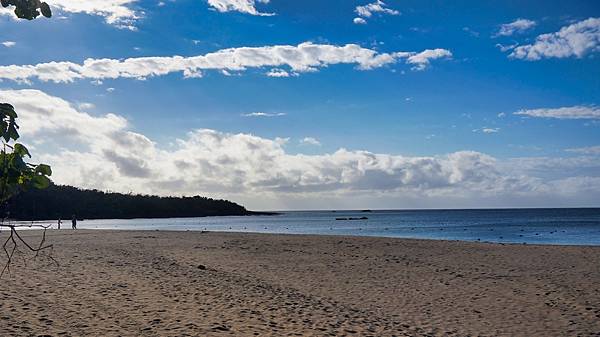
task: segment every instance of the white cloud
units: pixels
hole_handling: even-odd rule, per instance
[[[36,143],[35,160],[52,165],[55,182],[88,188],[167,195],[196,194],[228,198],[243,202],[250,208],[274,208],[278,201],[289,201],[288,207],[302,207],[312,200],[321,207],[328,207],[324,200],[340,200],[352,205],[354,201],[361,200],[363,207],[388,206],[380,203],[392,199],[394,203],[402,201],[415,207],[438,205],[479,205],[485,200],[491,200],[489,206],[517,206],[524,197],[533,204],[553,198],[586,204],[595,203],[600,195],[600,162],[597,157],[496,159],[486,154],[470,151],[462,151],[436,156],[408,156],[341,149],[320,155],[290,154],[284,148],[287,138],[270,139],[243,133],[234,134],[204,129],[192,130],[171,144],[161,144],[142,134],[134,132],[126,119],[116,114],[94,115],[79,111],[69,102],[37,90],[0,90],[0,100],[13,103],[19,115],[23,143]],[[548,172],[553,173],[551,177],[544,176]],[[372,200],[368,205],[362,200]]]
[[[241,116],[248,117],[279,117],[284,116],[287,114],[285,113],[272,113],[258,112],[255,112],[251,113],[244,114]]]
[[[108,24],[121,28],[135,30],[134,22],[140,18],[138,13],[131,7],[139,0],[53,0],[48,2],[51,7],[56,10],[68,13],[83,13],[103,17]],[[14,9],[11,5],[9,8],[1,8],[0,14],[16,18],[14,14]]]
[[[208,0],[208,4],[215,9],[220,12],[224,12],[235,11],[248,14],[260,16],[271,16],[275,14],[271,13],[267,13],[259,12],[256,8],[256,3],[268,4],[271,0]]]
[[[506,52],[513,49],[519,45],[517,44],[505,45],[498,43],[495,46],[503,52]]]
[[[512,22],[507,24],[501,24],[499,31],[494,36],[510,36],[516,33],[521,33],[526,31],[536,26],[536,22],[531,20],[519,18]]]
[[[376,0],[375,2],[364,5],[355,7],[355,11],[360,17],[367,18],[372,17],[373,13],[379,13],[391,15],[400,15],[399,11],[388,8],[384,2],[380,0]]]
[[[567,119],[600,119],[600,108],[595,106],[571,106],[573,107],[550,108],[530,109],[526,109],[520,110],[514,113],[516,115],[520,115],[524,116],[544,118]]]
[[[1,45],[3,45],[8,48],[12,47],[16,45],[16,42],[12,41],[5,41],[1,43],[3,44]]]
[[[0,79],[12,80],[26,83],[36,78],[42,81],[71,82],[80,79],[100,80],[122,78],[132,78],[141,80],[156,76],[161,76],[176,72],[182,72],[185,78],[202,77],[202,71],[213,70],[221,70],[242,72],[250,68],[279,67],[288,67],[294,73],[314,72],[321,68],[337,64],[354,64],[359,70],[368,70],[395,63],[401,59],[406,59],[406,63],[413,65],[415,70],[422,70],[430,64],[430,60],[452,56],[451,52],[444,49],[426,50],[420,53],[409,52],[382,53],[354,44],[339,46],[306,42],[297,46],[285,45],[258,47],[245,47],[225,49],[203,55],[188,57],[177,56],[165,57],[140,57],[121,60],[117,59],[87,59],[81,64],[66,61],[44,63],[33,65],[14,65],[0,66]]]
[[[566,149],[565,151],[574,153],[592,155],[600,155],[600,145],[596,146],[585,147]]]
[[[316,138],[312,137],[306,137],[298,141],[301,143],[299,144],[308,145],[317,146],[321,146],[321,143]]]
[[[267,72],[266,75],[270,77],[286,77],[297,76],[297,73],[291,73],[291,75],[288,71],[281,69],[274,68],[276,69],[272,69]]]
[[[482,127],[483,128],[474,129],[473,132],[479,132],[488,134],[497,133],[500,131],[500,128]]]
[[[359,17],[357,17],[353,19],[353,22],[356,24],[365,24],[368,22],[364,19]]]
[[[562,195],[569,197],[576,197],[582,194],[597,194],[600,189],[600,177],[588,176],[584,176],[582,177],[570,177],[554,181],[549,184],[549,187],[555,190],[560,191]],[[590,203],[590,205],[597,205],[597,203]]]
[[[470,27],[463,27],[462,30],[467,33],[474,37],[479,37],[480,33],[471,29]]]
[[[101,117],[95,117],[83,112],[78,111],[75,106],[60,98],[48,95],[40,90],[27,90],[0,90],[0,100],[14,104],[19,115],[19,124],[24,127],[19,131],[23,137],[37,135],[44,132],[69,139],[75,139],[78,144],[95,145],[112,143],[109,139],[112,132],[124,129],[128,126],[126,119],[111,113]]]
[[[559,58],[576,57],[580,58],[589,53],[600,51],[600,18],[590,18],[561,28],[558,32],[539,35],[533,44],[529,44],[515,47],[509,57],[528,60],[539,60],[543,58]]]
[[[78,108],[83,110],[87,110],[95,108],[95,105],[93,103],[83,102],[78,104]]]
[[[412,68],[414,70],[423,70],[427,68],[430,64],[430,60],[434,60],[440,58],[448,58],[452,57],[452,53],[446,49],[442,49],[438,48],[439,49],[428,49],[422,52],[408,56],[407,63],[414,65]]]

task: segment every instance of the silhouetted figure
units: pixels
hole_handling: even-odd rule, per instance
[[[73,215],[72,218],[72,229],[75,229],[73,230],[77,229],[77,219],[75,215]]]
[[[60,218],[59,218],[57,223],[58,229],[59,231],[61,228],[61,226],[62,222]]]

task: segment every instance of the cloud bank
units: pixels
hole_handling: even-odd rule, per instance
[[[544,118],[565,119],[600,119],[600,108],[595,106],[573,106],[571,107],[551,108],[529,109],[520,110],[514,113],[516,115],[520,115],[524,116]]]
[[[284,45],[257,47],[245,47],[225,49],[203,55],[188,57],[179,56],[163,57],[141,57],[122,60],[116,59],[87,59],[81,64],[66,61],[42,63],[34,65],[14,65],[0,66],[0,79],[10,80],[27,83],[33,79],[63,83],[83,79],[98,80],[122,78],[144,79],[157,76],[162,76],[181,71],[186,78],[202,77],[202,71],[212,70],[241,72],[253,68],[276,67],[286,67],[295,74],[317,71],[322,68],[338,64],[352,64],[361,70],[368,70],[382,67],[404,59],[417,70],[423,70],[435,59],[451,57],[453,53],[444,49],[436,49],[419,52],[404,52],[382,53],[353,44],[341,46],[305,42],[296,46]],[[279,72],[271,72],[269,76],[285,76],[279,69]]]
[[[487,198],[495,200],[497,207],[524,197],[538,202],[542,198],[568,198],[590,203],[600,197],[600,177],[573,171],[586,166],[590,172],[600,172],[598,157],[555,158],[524,158],[503,160],[475,151],[460,151],[437,156],[408,156],[343,149],[319,155],[293,154],[286,151],[287,138],[270,139],[243,133],[228,133],[205,129],[190,130],[184,137],[173,140],[172,144],[160,144],[145,135],[132,131],[132,127],[124,117],[115,114],[93,115],[77,110],[76,105],[38,90],[0,90],[0,100],[12,102],[19,113],[23,141],[31,147],[38,160],[52,165],[55,182],[83,187],[126,192],[131,191],[164,195],[201,194],[238,200],[253,208],[277,207],[272,201],[289,202],[288,207],[302,207],[313,201],[326,208],[323,200],[343,200],[349,205],[362,198],[375,198],[379,200],[412,200],[414,207],[426,207],[434,200],[463,200],[472,206]],[[534,175],[541,167],[544,172],[556,172],[557,176],[541,178]]]
[[[596,146],[584,147],[567,149],[564,151],[581,154],[596,155],[600,155],[600,144]]]
[[[600,50],[600,18],[591,18],[563,27],[558,32],[539,35],[536,39],[534,43],[515,47],[509,56],[513,58],[535,61],[545,58],[562,58],[575,57],[580,58],[590,53],[596,52]]]
[[[268,4],[271,0],[208,0],[208,3],[211,7],[220,12],[226,12],[235,11],[247,14],[259,16],[271,16],[275,14],[271,13],[265,13],[259,12],[256,8],[256,3]]]

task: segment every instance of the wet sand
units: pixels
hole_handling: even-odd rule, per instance
[[[0,336],[259,336],[339,336],[580,336],[600,335],[600,247],[533,246],[402,239],[190,232],[57,230],[49,232],[48,242],[55,244],[53,256],[61,265],[56,267],[46,259],[17,258],[11,274],[0,279]],[[36,242],[40,232],[22,232],[29,241]],[[5,240],[7,232],[0,232],[0,239]]]

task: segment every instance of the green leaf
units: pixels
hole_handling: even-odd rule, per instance
[[[5,103],[0,103],[0,114],[10,117],[15,118],[17,118],[17,114],[14,109],[14,108],[11,104]]]
[[[46,176],[50,176],[52,175],[52,171],[50,166],[45,164],[40,164],[36,166],[35,172]]]
[[[51,10],[49,6],[46,2],[42,2],[40,6],[40,9],[43,16],[47,18],[51,18],[52,15]]]
[[[16,140],[20,137],[18,132],[17,131],[18,126],[15,122],[14,119],[11,118],[11,120],[8,127],[7,134],[9,138],[9,139]]]
[[[14,152],[22,157],[26,156],[31,157],[31,156],[27,148],[21,144],[18,143],[14,145]]]
[[[19,143],[12,145],[6,144],[12,140],[16,141],[19,137],[18,131],[19,127],[16,122],[17,116],[13,106],[7,103],[0,103],[0,138],[5,140],[5,144],[0,150],[0,203],[4,202],[12,197],[21,190],[31,186],[38,189],[48,188],[52,181],[48,178],[52,173],[50,166],[43,164],[38,165],[25,162],[24,157],[31,157],[31,154],[25,146]]]
[[[50,179],[45,176],[41,175],[37,175],[32,178],[31,182],[33,186],[34,187],[38,189],[44,189],[50,186]]]

